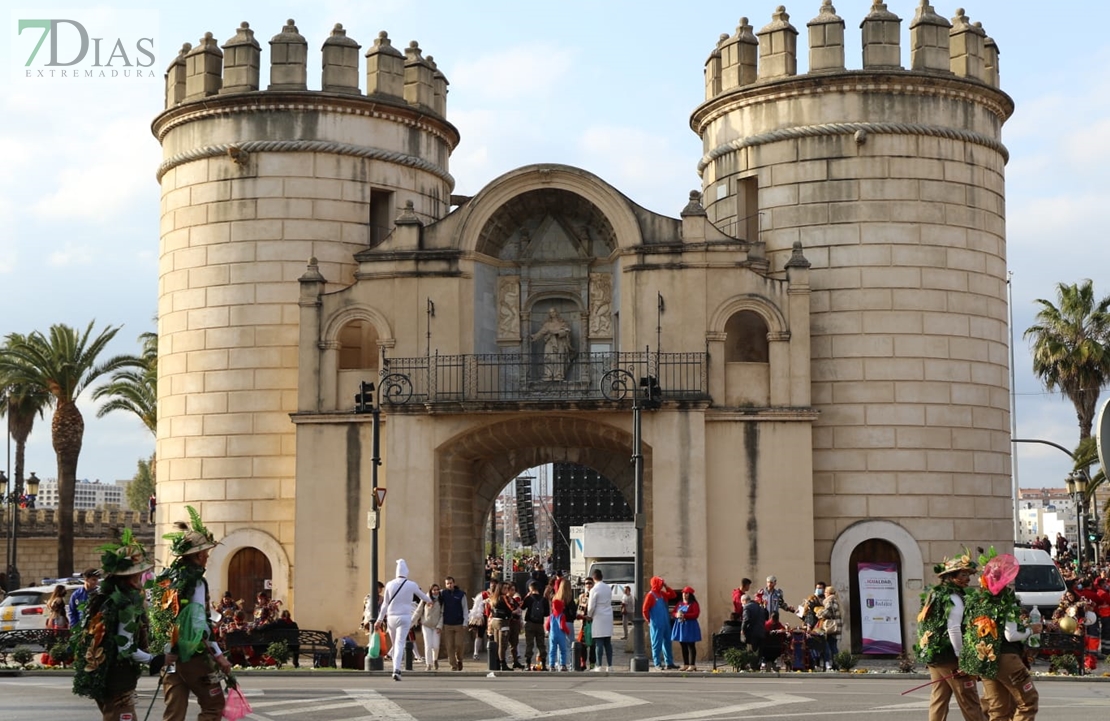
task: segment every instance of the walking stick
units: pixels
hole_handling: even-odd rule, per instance
[[[165,672],[159,673],[159,681],[154,693],[149,707],[144,718],[144,721],[148,721],[151,712],[156,699],[163,684],[165,676]]]
[[[920,685],[903,692],[899,695],[905,695],[912,692],[935,684],[944,681],[946,681],[956,676],[958,672],[954,672],[954,673],[936,680]]]

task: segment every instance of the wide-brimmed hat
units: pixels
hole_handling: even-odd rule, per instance
[[[176,556],[187,556],[211,549],[218,545],[213,535],[203,524],[199,514],[192,506],[187,506],[186,509],[190,517],[190,525],[180,521],[175,523],[176,531],[163,535],[163,539],[171,541],[171,553]]]
[[[941,563],[934,566],[934,572],[939,576],[945,576],[963,571],[967,571],[973,573],[977,570],[978,564],[971,558],[970,553],[965,551],[965,553],[951,558],[945,558]]]
[[[123,529],[119,543],[110,543],[100,547],[102,571],[100,575],[110,578],[138,574],[151,570],[155,564],[149,559],[145,547],[133,537],[132,529]]]

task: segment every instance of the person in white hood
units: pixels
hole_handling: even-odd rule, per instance
[[[413,581],[408,578],[409,572],[405,559],[397,559],[396,577],[385,585],[383,601],[377,617],[376,625],[379,630],[388,630],[392,643],[393,680],[400,681],[407,639],[415,606],[414,597],[431,604],[431,598]]]

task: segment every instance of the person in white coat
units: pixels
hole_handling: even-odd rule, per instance
[[[595,583],[589,593],[587,609],[587,615],[591,622],[592,639],[594,644],[597,664],[593,670],[611,672],[613,653],[611,639],[614,629],[614,619],[612,605],[612,592],[610,586],[603,582],[603,575],[601,569],[595,569],[592,574]],[[602,661],[604,651],[604,666]]]
[[[414,598],[418,598],[427,603],[431,603],[431,598],[413,581],[408,578],[409,571],[405,559],[397,559],[396,577],[385,585],[383,601],[378,614],[376,625],[379,630],[388,630],[392,643],[393,680],[400,681],[402,664],[405,653],[407,639],[415,607]]]

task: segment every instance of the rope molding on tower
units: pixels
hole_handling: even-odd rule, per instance
[[[1009,152],[1002,143],[979,133],[946,127],[921,124],[878,122],[850,122],[846,123],[829,123],[780,129],[731,141],[714,148],[698,162],[699,175],[713,161],[734,151],[785,140],[836,135],[874,134],[898,134],[919,135],[964,141],[990,148],[1003,156],[1004,161],[1009,161]]]
[[[370,147],[332,141],[308,140],[290,140],[272,141],[255,140],[236,143],[228,143],[201,147],[172,156],[161,163],[156,174],[159,182],[166,172],[184,163],[207,158],[228,156],[233,149],[235,153],[276,152],[313,152],[352,156],[400,164],[430,173],[446,181],[452,189],[456,183],[450,173],[436,165],[416,156]]]

